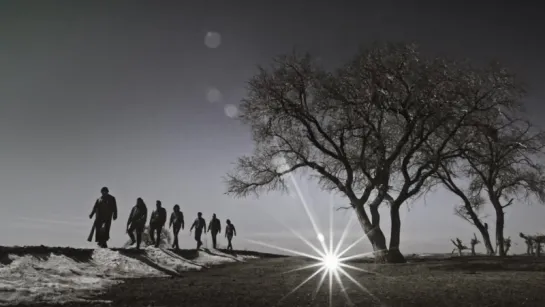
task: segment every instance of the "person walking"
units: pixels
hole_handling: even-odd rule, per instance
[[[131,240],[130,246],[134,245],[136,242],[136,249],[140,249],[142,238],[142,236],[147,218],[147,208],[142,198],[138,198],[136,204],[132,209],[127,222],[127,233]],[[136,233],[136,239],[135,236],[135,231]]]
[[[172,247],[172,248],[177,249],[179,249],[178,236],[180,229],[184,229],[184,218],[183,214],[180,210],[180,206],[177,204],[173,207],[173,211],[170,218],[169,228],[173,228],[173,232],[174,240]]]
[[[211,233],[213,245],[213,248],[216,249],[217,247],[217,243],[216,238],[218,233],[221,233],[221,224],[219,218],[218,220],[215,213],[214,213],[208,227],[208,232]]]
[[[117,205],[115,197],[109,194],[109,190],[106,186],[101,189],[101,196],[96,201],[89,217],[91,219],[95,216],[95,220],[90,234],[88,239],[91,243],[93,237],[93,233],[95,233],[95,240],[100,248],[107,248],[107,242],[110,238],[110,233],[111,223],[117,219]]]
[[[226,221],[227,224],[225,232],[225,237],[226,237],[228,241],[228,245],[227,249],[232,251],[233,250],[232,241],[233,236],[236,236],[236,231],[235,227],[228,218]]]
[[[198,211],[198,216],[195,220],[191,228],[190,229],[190,234],[193,229],[195,229],[195,239],[197,243],[197,249],[199,249],[202,245],[201,237],[203,232],[206,233],[206,222],[204,218],[202,218],[202,213]]]
[[[150,220],[150,239],[157,249],[160,245],[161,239],[161,234],[162,230],[166,223],[167,218],[167,214],[166,210],[162,206],[161,200],[156,200],[156,209],[152,212]]]

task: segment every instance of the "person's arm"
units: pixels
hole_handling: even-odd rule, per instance
[[[203,231],[204,229],[204,233],[208,232],[206,230],[206,225],[207,225],[205,220],[203,218],[204,227]]]
[[[210,231],[210,227],[211,227],[213,223],[211,222],[208,226],[208,233]],[[205,232],[206,232],[206,231],[205,230]]]
[[[184,216],[182,212],[180,212],[181,224],[181,228],[184,229]]]
[[[117,207],[116,198],[112,196],[113,208],[112,207],[113,213],[113,220],[116,220],[117,218],[118,210],[117,212]]]
[[[128,220],[127,221],[127,229],[128,229],[134,216],[133,217],[135,209],[136,208],[133,208],[130,213],[129,216]]]
[[[98,203],[98,199],[96,200],[91,213],[89,216],[89,217],[91,220],[96,213],[98,204]]]
[[[145,224],[145,223],[147,219],[147,207],[145,207],[141,210],[143,211],[142,215],[140,219],[141,222]]]
[[[218,233],[221,233],[221,223],[219,219],[217,220],[218,226]]]
[[[236,236],[236,229],[234,225],[233,226],[232,225],[233,229],[234,236]]]
[[[192,225],[190,229],[190,232],[194,229],[196,225],[196,220]]]
[[[167,214],[166,209],[163,208],[162,212],[161,213],[161,224],[163,227],[166,223],[167,219]]]
[[[173,212],[170,217],[169,228],[171,228],[173,224],[175,216],[174,215],[175,213]]]
[[[228,230],[228,226],[227,224],[225,232],[223,233],[225,233],[225,237],[227,237]]]

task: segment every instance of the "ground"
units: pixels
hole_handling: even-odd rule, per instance
[[[356,306],[545,306],[545,260],[520,256],[503,259],[484,257],[415,260],[410,263],[399,265],[377,265],[368,262],[352,263],[353,265],[371,272],[367,273],[350,270],[351,275],[371,292],[373,296],[364,292],[344,277],[343,282],[347,288],[346,292]],[[281,274],[290,270],[310,264],[309,259],[291,258],[266,258],[225,265],[198,272],[186,272],[180,277],[135,279],[129,280],[95,296],[94,299],[104,301],[95,303],[72,303],[63,305],[67,307],[84,306],[199,306],[329,306],[328,299],[327,282],[313,301],[313,292],[319,280],[317,277],[283,300],[282,298],[311,274],[313,269]],[[345,297],[338,286],[333,288],[333,306],[347,306]],[[40,304],[40,306],[57,306]]]

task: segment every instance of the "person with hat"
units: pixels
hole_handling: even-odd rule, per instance
[[[92,219],[95,215],[95,220],[91,232],[89,236],[88,241],[92,241],[93,236],[93,232],[95,232],[95,240],[100,248],[107,248],[107,242],[110,238],[110,231],[112,220],[117,220],[117,205],[115,197],[109,194],[109,189],[106,187],[102,187],[101,192],[102,196],[97,199],[94,206],[92,211],[88,218]]]

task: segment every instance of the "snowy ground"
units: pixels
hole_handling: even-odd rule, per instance
[[[242,261],[258,257],[253,256],[231,255],[215,250],[201,250],[188,260],[173,251],[148,247],[137,257],[132,256],[109,249],[97,249],[93,251],[90,261],[79,261],[64,255],[51,253],[48,257],[38,257],[31,254],[18,256],[11,254],[7,256],[12,263],[6,264],[0,264],[0,305],[23,303],[61,302],[85,300],[89,295],[128,278],[155,277],[170,276],[191,270],[199,270],[215,265],[232,262]]]

